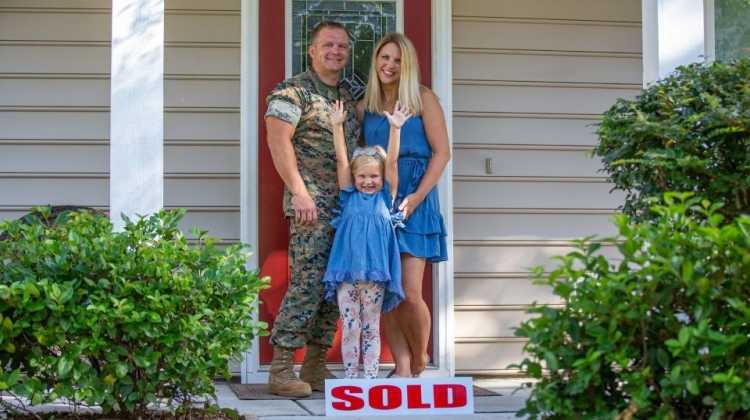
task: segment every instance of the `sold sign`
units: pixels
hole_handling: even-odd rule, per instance
[[[457,414],[472,414],[474,410],[472,378],[461,378],[423,378],[365,379],[337,379],[325,381],[325,394],[326,416],[390,415]]]

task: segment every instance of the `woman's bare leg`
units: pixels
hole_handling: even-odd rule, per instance
[[[411,359],[410,370],[413,375],[418,375],[424,370],[429,358],[427,350],[431,327],[431,318],[429,309],[422,297],[422,283],[426,260],[406,254],[402,254],[401,260],[402,266],[402,281],[406,297],[397,310],[398,321],[411,353]]]
[[[411,377],[411,372],[410,368],[411,362],[411,352],[398,320],[398,308],[382,315],[383,323],[384,333],[395,362],[395,374],[401,377]]]

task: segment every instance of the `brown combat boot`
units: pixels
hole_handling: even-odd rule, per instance
[[[287,397],[294,397],[298,398],[310,396],[312,391],[309,384],[298,379],[293,370],[293,357],[294,349],[275,346],[273,348],[273,358],[269,374],[269,389],[272,394]]]
[[[325,361],[326,355],[328,348],[317,344],[308,344],[304,361],[300,373],[300,379],[310,384],[313,391],[325,392],[325,379],[335,379],[336,377],[327,369]]]

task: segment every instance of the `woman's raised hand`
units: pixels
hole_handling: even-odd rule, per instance
[[[384,113],[388,120],[391,126],[395,128],[401,128],[406,121],[412,116],[407,107],[401,105],[400,101],[397,101],[394,107],[394,110],[392,114],[386,111]]]
[[[334,126],[338,125],[342,125],[346,118],[348,112],[344,108],[344,103],[338,99],[333,105],[330,117],[331,122]]]

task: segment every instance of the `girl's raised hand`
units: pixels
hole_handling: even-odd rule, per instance
[[[406,121],[412,116],[407,107],[401,105],[400,101],[397,101],[394,107],[394,110],[392,114],[386,111],[384,113],[388,120],[391,126],[395,128],[401,128]]]
[[[338,99],[333,105],[330,117],[331,122],[334,126],[343,124],[346,118],[347,112],[344,108],[344,103]]]

